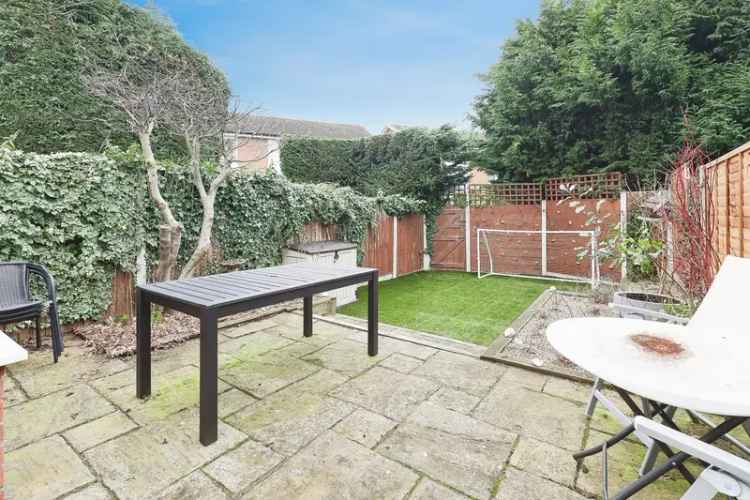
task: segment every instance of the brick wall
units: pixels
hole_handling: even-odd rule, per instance
[[[0,366],[0,500],[4,500],[5,496],[4,491],[4,478],[5,480],[4,471],[5,471],[4,464],[4,382],[5,368]]]

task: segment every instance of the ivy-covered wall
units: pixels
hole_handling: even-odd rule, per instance
[[[0,256],[0,261],[25,260],[41,263],[48,267],[57,281],[61,315],[63,322],[99,318],[110,302],[112,273],[119,269],[132,271],[138,251],[145,245],[149,256],[156,257],[158,217],[147,197],[144,171],[137,161],[127,161],[124,154],[108,156],[80,153],[41,155],[0,147]],[[254,176],[237,176],[221,189],[216,204],[215,238],[225,258],[245,259],[247,268],[280,263],[282,246],[289,240],[300,234],[305,224],[314,221],[338,225],[345,239],[361,244],[380,208],[390,215],[402,215],[423,209],[423,203],[399,196],[367,198],[350,189],[323,184],[295,184],[275,174]],[[201,207],[188,173],[171,166],[163,176],[163,191],[185,228],[180,259],[186,259],[193,248],[200,225]]]

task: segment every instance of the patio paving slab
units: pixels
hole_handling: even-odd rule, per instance
[[[587,498],[574,491],[547,480],[525,472],[510,468],[507,472],[499,487],[498,493],[495,499],[500,500],[583,500]]]
[[[340,434],[368,448],[372,448],[379,443],[385,434],[395,427],[397,423],[387,418],[375,413],[363,409],[359,409],[354,412],[345,418],[335,426],[334,430]]]
[[[439,390],[428,400],[447,409],[459,412],[460,413],[469,414],[478,403],[480,398],[462,391],[444,387]]]
[[[4,390],[4,403],[6,408],[25,401],[28,399],[14,379],[6,373],[3,380]]]
[[[336,371],[350,377],[355,376],[381,361],[386,357],[383,353],[376,356],[368,356],[364,346],[356,342],[346,340],[338,341],[302,358],[306,361],[325,368]]]
[[[479,421],[471,417],[445,409],[427,401],[376,448],[383,455],[405,464],[431,477],[439,479],[449,485],[473,497],[487,499],[491,497],[493,487],[511,451],[516,435]]]
[[[361,376],[353,379],[330,393],[334,397],[348,401],[395,420],[400,421],[407,417],[417,406],[431,396],[440,386],[434,382],[407,374],[403,374],[376,366]]]
[[[135,379],[131,379],[131,384],[105,394],[108,399],[128,414],[132,419],[141,424],[145,424],[168,417],[184,410],[199,406],[199,369],[194,366],[186,366],[156,377],[152,381],[152,392],[150,397],[144,400],[137,398],[136,393]],[[220,394],[226,391],[231,387],[219,379],[218,390]]]
[[[204,474],[199,471],[195,471],[169,487],[155,498],[155,500],[186,500],[190,499],[221,500],[226,500],[229,498],[222,489]]]
[[[428,479],[423,479],[414,490],[408,500],[468,500],[468,497],[453,490]]]
[[[510,464],[517,468],[566,486],[573,487],[578,463],[573,458],[571,452],[531,438],[522,437],[511,456]]]
[[[263,356],[256,353],[254,349],[250,347],[241,351],[230,360],[222,364],[219,369],[219,377],[229,383],[245,391],[258,398],[262,398],[310,375],[321,368],[305,361],[278,354]]]
[[[291,455],[355,410],[352,404],[319,394],[291,389],[287,389],[267,397],[262,401],[249,406],[226,419],[227,423],[241,430],[254,439],[270,447],[276,452],[286,455]]]
[[[80,382],[86,381],[126,370],[130,366],[125,362],[119,359],[109,359],[99,356],[84,354],[61,359],[58,363],[43,366],[33,370],[23,370],[15,375],[16,380],[24,390],[29,397],[33,398],[41,396],[67,388]]]
[[[106,400],[85,384],[79,384],[70,388],[16,405],[5,410],[4,425],[6,430],[5,435],[5,449],[9,451],[53,434],[64,431],[112,412],[116,409]]]
[[[65,500],[112,500],[113,496],[99,483],[96,483],[83,489],[65,497]]]
[[[423,364],[423,361],[409,356],[398,353],[394,353],[379,363],[380,366],[404,373],[410,373]]]
[[[479,361],[475,358],[441,351],[433,356],[413,372],[413,375],[428,378],[448,387],[461,390],[479,397],[486,395],[506,370],[504,366],[490,362]]]
[[[220,329],[222,334],[232,338],[236,338],[270,328],[277,326],[276,322],[269,318],[247,323],[232,327]]]
[[[526,387],[536,391],[541,391],[548,379],[547,375],[540,373],[515,367],[509,366],[503,375],[500,382],[502,384],[514,384]]]
[[[235,449],[230,451],[204,467],[203,471],[221,484],[233,493],[237,493],[243,490],[272,469],[286,457],[275,452],[269,448],[253,441],[249,440]]]
[[[6,494],[9,499],[19,499],[51,500],[93,481],[94,477],[80,459],[60,436],[52,436],[12,452],[6,454]]]
[[[266,479],[241,498],[264,500],[272,498],[320,500],[397,499],[403,499],[418,480],[418,476],[407,468],[337,434],[329,431],[318,438],[305,449],[287,461]]]
[[[101,477],[104,484],[112,490],[123,500],[152,498],[177,480],[199,467],[233,448],[246,439],[246,435],[219,421],[218,440],[209,446],[202,446],[198,440],[198,416],[195,410],[178,414],[156,424],[144,427],[88,450],[83,455]]]
[[[549,381],[545,384],[543,392],[548,394],[566,399],[583,403],[587,403],[591,393],[591,385],[584,384],[556,377],[549,377]]]
[[[582,405],[578,405],[568,401],[531,390],[525,387],[513,385],[501,385],[497,385],[487,397],[478,406],[472,413],[477,419],[520,434],[569,450],[579,450],[586,421]]]
[[[123,412],[117,411],[100,418],[66,431],[63,436],[77,452],[82,452],[105,441],[116,437],[132,430],[139,426],[130,419]]]
[[[218,414],[219,418],[223,419],[232,414],[252,404],[258,400],[236,388],[232,388],[227,391],[219,394],[218,409]]]

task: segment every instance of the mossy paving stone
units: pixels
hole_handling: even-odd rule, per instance
[[[571,452],[531,438],[522,437],[516,447],[511,457],[510,464],[515,467],[524,471],[572,488],[574,484],[577,466]]]
[[[114,491],[121,500],[132,500],[156,497],[158,493],[184,475],[216,458],[246,439],[246,435],[220,421],[218,425],[218,440],[208,446],[203,446],[198,440],[199,418],[196,409],[179,413],[157,423],[146,426],[102,444],[85,452],[84,456],[88,462],[97,472],[106,486]]]
[[[423,479],[414,490],[408,500],[467,500],[470,498],[453,490],[447,487],[434,482],[428,479]]]
[[[536,391],[541,391],[547,381],[548,377],[547,375],[534,371],[521,368],[509,366],[501,378],[500,383],[523,386]]]
[[[439,389],[439,385],[429,380],[411,375],[396,372],[376,366],[362,375],[347,382],[330,393],[334,397],[348,401],[397,421],[401,421],[413,411],[417,406],[428,398]]]
[[[544,387],[543,392],[561,398],[583,403],[587,403],[591,394],[591,385],[575,382],[557,377],[550,377]]]
[[[334,430],[340,434],[368,448],[373,448],[383,437],[387,433],[397,425],[396,422],[380,415],[363,409],[358,409],[344,419],[335,426]]]
[[[141,424],[145,424],[168,417],[183,410],[198,406],[200,397],[199,386],[199,368],[192,366],[187,366],[171,372],[163,374],[152,380],[152,393],[147,399],[137,399],[135,383],[121,388],[106,394],[107,398],[128,413],[129,417]],[[229,385],[219,379],[218,384],[219,394],[229,390]]]
[[[51,500],[93,481],[94,477],[80,459],[60,436],[52,436],[9,453],[5,457],[6,494],[8,499],[18,499]]]
[[[227,423],[243,431],[256,440],[285,455],[291,455],[355,410],[355,405],[319,394],[291,389],[285,389],[239,411],[226,419]]]
[[[321,369],[317,366],[282,354],[270,353],[263,355],[256,353],[251,349],[241,351],[229,360],[221,364],[219,370],[219,377],[223,380],[258,398],[262,398],[310,375]]]
[[[464,391],[476,396],[481,397],[487,394],[491,388],[503,374],[506,368],[496,363],[482,361],[472,357],[440,351],[411,373],[418,376],[428,378],[448,387]]]
[[[572,451],[579,449],[585,426],[586,419],[584,415],[583,406],[555,397],[533,391],[521,386],[505,386],[500,383],[479,404],[472,413],[478,419],[496,426]]]
[[[235,338],[261,331],[270,328],[277,326],[276,322],[269,318],[267,318],[234,326],[220,329],[221,334],[225,335],[232,338]]]
[[[608,483],[610,496],[614,494],[627,484],[639,477],[638,471],[645,455],[646,448],[642,444],[626,441],[622,441],[616,445],[608,449]],[[679,498],[687,489],[689,485],[677,471],[671,471],[631,498],[645,500],[669,500]],[[597,454],[585,459],[576,484],[577,488],[592,495],[602,495],[602,483],[601,454]],[[595,431],[591,431],[587,440],[586,447],[593,446],[602,442],[611,436]],[[688,463],[688,468],[696,474],[701,470],[693,464]],[[665,457],[661,454],[656,463],[661,463]]]
[[[498,492],[495,498],[500,500],[585,500],[585,497],[572,490],[536,476],[510,467],[506,472],[505,476],[499,486]]]
[[[16,405],[5,410],[4,425],[6,430],[5,439],[5,447],[7,452],[39,439],[69,429],[112,412],[116,409],[105,399],[100,396],[90,387],[85,384],[79,384],[70,388]]]
[[[204,472],[220,483],[233,493],[238,493],[246,488],[273,468],[286,457],[275,452],[269,448],[253,441],[248,440],[237,448],[221,456],[203,468]]]
[[[4,400],[5,408],[21,403],[29,399],[27,397],[22,391],[14,379],[6,374],[3,380],[4,388]]]
[[[423,361],[398,353],[394,353],[379,363],[380,366],[404,373],[410,373],[423,364]]]
[[[273,498],[315,500],[360,500],[376,498],[386,500],[403,499],[418,479],[417,475],[405,467],[382,456],[329,430],[282,465],[266,479],[246,493],[242,498],[246,500],[267,500]]]
[[[473,408],[477,405],[480,400],[479,397],[457,390],[445,387],[439,390],[431,397],[429,401],[439,405],[447,409],[459,412],[460,413],[469,414]]]
[[[108,359],[101,356],[87,355],[80,355],[61,358],[58,363],[42,366],[30,371],[22,371],[14,377],[31,399],[67,388],[78,383],[102,377],[128,369],[129,365],[121,359]]]
[[[510,454],[516,435],[484,423],[465,415],[445,409],[433,403],[423,403],[403,424],[397,427],[376,449],[379,453],[409,466],[431,477],[437,478],[460,491],[477,498],[488,499],[505,462]]]
[[[351,341],[343,340],[327,346],[315,352],[304,357],[304,360],[312,363],[341,373],[350,377],[354,376],[366,370],[375,364],[383,360],[385,356],[381,354],[376,356],[369,356],[364,345]]]
[[[111,494],[100,483],[96,483],[65,497],[65,500],[112,500],[113,498]]]
[[[122,412],[118,411],[69,430],[62,435],[78,452],[82,452],[105,441],[135,429],[138,426]]]
[[[228,500],[228,497],[223,490],[204,474],[200,471],[196,471],[181,479],[169,487],[156,497],[155,500]]]

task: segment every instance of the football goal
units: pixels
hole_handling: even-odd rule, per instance
[[[478,278],[494,275],[513,276],[590,283],[592,287],[596,287],[600,280],[597,236],[595,231],[490,229],[478,228],[476,243],[476,266]]]

